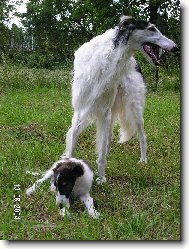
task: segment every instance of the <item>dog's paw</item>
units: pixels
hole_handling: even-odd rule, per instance
[[[100,213],[95,210],[93,211],[95,212],[90,213],[89,216],[94,219],[95,219],[99,218],[100,214]]]
[[[34,190],[33,187],[29,187],[26,191],[26,195],[29,196],[31,195]]]
[[[139,159],[138,164],[143,164],[141,163],[147,164],[147,158],[143,159],[144,158],[140,158],[140,161]]]
[[[96,182],[99,186],[100,185],[106,182],[106,177],[104,176],[100,176],[96,178]]]
[[[63,207],[63,208],[59,210],[59,213],[62,218],[66,217],[65,216],[69,218],[70,216],[70,214],[68,210],[66,209],[68,208]]]

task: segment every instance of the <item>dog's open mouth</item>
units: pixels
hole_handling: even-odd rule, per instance
[[[143,46],[143,50],[149,59],[151,63],[157,66],[158,65],[160,65],[160,59],[159,61],[155,54],[154,50],[156,49],[159,50],[159,46],[156,45],[148,42],[147,43],[143,43],[142,48]]]

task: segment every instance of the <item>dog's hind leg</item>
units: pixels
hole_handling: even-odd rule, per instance
[[[144,124],[139,124],[141,125],[138,125],[139,138],[140,144],[140,149],[141,153],[140,162],[142,163],[144,163],[142,162],[147,163],[147,159],[146,155],[147,147],[146,136],[144,132],[143,125]]]
[[[98,173],[99,177],[97,179],[97,183],[100,184],[106,181],[105,174],[106,154],[107,156],[108,150],[108,143],[110,138],[111,126],[111,111],[110,109],[105,112],[105,113],[98,116],[96,121],[97,131],[97,137],[96,144],[98,156]]]
[[[143,78],[140,73],[134,72],[133,73],[129,75],[129,77],[124,78],[123,87],[120,88],[120,92],[118,92],[122,95],[120,96],[123,102],[123,106],[118,111],[120,119],[120,135],[121,142],[127,140],[128,140],[137,133],[139,137],[140,147],[140,162],[144,162],[147,163],[146,155],[147,147],[146,136],[144,130],[143,112],[144,108],[145,100],[145,94],[146,90],[145,85],[143,81]],[[125,126],[124,123],[124,118],[125,120]],[[124,117],[125,114],[125,119]]]
[[[107,154],[109,154],[112,140],[113,135],[113,131],[114,117],[111,117],[111,119],[109,131],[108,139],[107,150]]]
[[[76,146],[77,141],[81,132],[85,130],[89,124],[89,119],[86,118],[86,115],[82,115],[81,113],[77,112],[75,112],[72,119],[72,125],[70,129],[68,131],[66,137],[66,150],[62,157],[68,157],[68,158],[72,156]]]
[[[144,122],[142,112],[140,110],[136,110],[134,113],[136,122],[137,130],[139,138],[140,146],[140,155],[141,153],[140,161],[138,162],[143,163],[147,163],[146,153],[147,151],[147,142],[146,135],[144,129]]]

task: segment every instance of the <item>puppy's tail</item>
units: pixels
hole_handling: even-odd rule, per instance
[[[43,177],[44,178],[42,178],[38,180],[30,187],[26,190],[26,195],[29,196],[35,191],[36,191],[36,190],[41,184],[52,176],[54,175],[54,171],[51,169],[47,171]]]

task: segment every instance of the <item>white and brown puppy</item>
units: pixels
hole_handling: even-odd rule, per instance
[[[35,182],[31,187],[26,190],[26,193],[28,196],[32,194],[33,191],[46,180],[51,178],[51,190],[56,190],[56,203],[60,210],[60,215],[64,217],[66,214],[69,215],[68,209],[70,208],[69,198],[72,193],[77,196],[78,196],[81,201],[83,201],[87,209],[89,215],[93,218],[98,218],[100,214],[94,209],[93,199],[89,194],[91,187],[93,179],[93,173],[88,163],[85,161],[73,158],[63,158],[53,164],[51,168],[45,173],[43,177]]]

